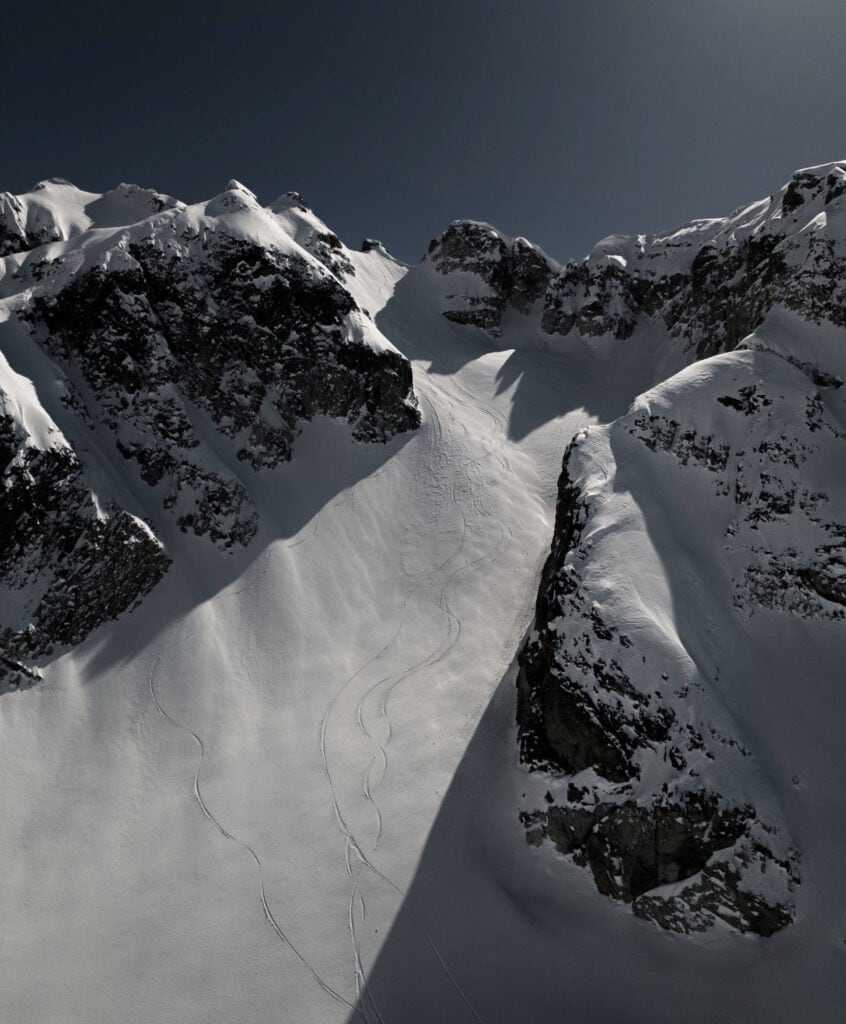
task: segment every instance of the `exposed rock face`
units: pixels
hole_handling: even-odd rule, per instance
[[[0,463],[2,467],[3,505],[0,515],[0,578],[4,590],[0,687],[18,688],[39,676],[27,663],[51,653],[55,646],[79,644],[92,629],[137,603],[159,580],[171,562],[147,525],[115,504],[99,508],[86,482],[77,454],[63,444],[47,449],[36,448],[22,426],[7,411],[0,416]],[[2,395],[0,405],[8,406],[8,396]]]
[[[382,440],[416,425],[419,414],[410,400],[411,374],[409,363],[394,352],[378,352],[352,339],[347,318],[357,310],[353,299],[332,274],[320,275],[303,259],[224,235],[189,253],[162,249],[150,237],[122,252],[119,267],[93,267],[55,294],[35,297],[24,315],[57,363],[78,370],[96,405],[95,418],[114,433],[119,452],[138,464],[141,478],[152,487],[165,483],[164,506],[175,509],[182,527],[226,545],[247,542],[255,531],[255,515],[243,486],[227,471],[206,467],[197,456],[200,442],[191,418],[190,403],[206,412],[219,430],[236,447],[237,457],[257,467],[272,467],[290,458],[299,423],[320,413],[350,419],[354,436],[365,441]],[[180,500],[182,494],[192,495],[187,508]]]
[[[538,845],[548,838],[562,855],[571,855],[575,863],[589,868],[600,893],[632,905],[633,913],[671,931],[688,932],[707,930],[717,918],[740,931],[768,936],[792,922],[791,908],[785,903],[772,902],[746,888],[733,856],[737,857],[745,870],[753,866],[760,871],[798,880],[792,863],[773,863],[769,850],[756,849],[759,839],[752,837],[756,822],[752,807],[720,809],[717,795],[700,789],[672,799],[662,796],[646,807],[630,799],[617,804],[575,800],[573,804],[550,806],[546,811],[522,812],[529,844]],[[651,890],[673,885],[674,891],[653,894]]]
[[[440,274],[472,274],[482,282],[481,291],[472,280],[465,289],[450,298],[457,300],[455,307],[444,311],[444,316],[456,323],[472,324],[498,335],[504,312],[509,306],[521,313],[528,313],[545,292],[555,265],[537,248],[523,239],[507,240],[489,225],[470,221],[457,221],[452,224],[445,233],[430,244],[427,259]]]
[[[543,568],[535,615],[535,631],[520,655],[520,673],[518,682],[521,753],[525,762],[537,767],[553,766],[572,776],[589,769],[611,783],[625,783],[639,774],[633,756],[637,748],[668,738],[674,715],[650,694],[640,693],[620,666],[619,659],[632,642],[603,620],[598,610],[588,602],[572,556],[578,550],[589,509],[566,469],[572,447],[568,449],[560,482],[552,550]],[[569,616],[582,620],[580,632],[570,634],[566,645],[554,624]]]
[[[672,930],[693,931],[710,927],[717,918],[741,930],[770,934],[792,920],[789,890],[797,878],[795,859],[751,806],[728,799],[709,784],[709,760],[746,757],[749,753],[709,723],[690,723],[690,685],[673,691],[636,643],[603,618],[584,575],[592,554],[581,538],[590,517],[589,506],[564,465],[554,543],[543,573],[534,629],[520,656],[518,714],[521,755],[526,766],[569,782],[548,807],[520,812],[529,844],[538,845],[548,839],[558,851],[591,870],[599,892],[632,905],[634,912]],[[748,877],[759,874],[768,879],[769,902],[748,886]],[[658,889],[673,884],[672,895]]]
[[[75,450],[55,427],[62,443],[34,444],[10,412],[1,423],[6,495],[3,518],[2,585],[23,595],[14,622],[2,622],[9,663],[47,655],[55,645],[76,645],[98,624],[134,605],[160,578],[169,561],[153,531],[160,515],[172,516],[181,530],[205,537],[224,550],[249,543],[257,529],[257,513],[249,495],[249,473],[271,470],[290,459],[302,424],[321,414],[345,420],[359,442],[382,442],[420,423],[409,364],[380,334],[343,285],[354,268],[341,242],[310,212],[301,197],[291,193],[265,211],[244,185],[232,180],[224,193],[197,209],[129,185],[99,197],[53,181],[23,197],[1,197],[6,288],[0,319],[24,328],[62,382],[62,414],[113,449],[117,462],[127,465],[131,490],[141,494],[146,523],[89,485],[85,449]],[[102,227],[117,228],[104,241]]]
[[[28,250],[47,243],[60,240],[64,237],[61,228],[49,207],[30,209],[25,197],[19,197],[9,193],[0,193],[0,257]],[[37,185],[33,192],[39,189]]]

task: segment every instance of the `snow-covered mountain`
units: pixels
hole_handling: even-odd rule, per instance
[[[632,903],[636,913],[675,930],[704,929],[717,919],[767,935],[793,920],[800,854],[792,845],[778,805],[769,819],[756,810],[779,802],[760,778],[761,764],[772,758],[767,776],[776,775],[786,748],[771,749],[769,736],[753,743],[765,712],[764,689],[776,695],[796,684],[795,664],[785,673],[791,650],[842,649],[846,611],[846,493],[844,481],[846,272],[843,168],[832,165],[797,173],[781,194],[717,222],[698,223],[664,238],[615,239],[599,244],[599,270],[582,264],[588,304],[579,288],[569,295],[566,322],[626,339],[645,322],[696,357],[710,356],[639,396],[626,415],[602,429],[577,435],[564,461],[553,548],[542,577],[534,630],[520,656],[521,750],[526,764],[564,773],[568,786],[547,794],[547,806],[523,812],[530,843],[550,839],[560,851],[589,866],[600,891]],[[562,316],[557,297],[571,288],[555,282],[546,294],[544,322]],[[760,654],[780,649],[786,628],[791,634],[787,649],[774,665]],[[811,656],[804,672],[828,674]]]
[[[845,890],[838,858],[846,809],[835,782],[846,763],[842,749],[846,598],[846,164],[804,169],[770,199],[660,235],[606,238],[585,260],[561,266],[532,244],[471,220],[451,224],[416,267],[399,264],[373,239],[350,251],[293,192],[264,208],[240,182],[195,206],[131,185],[98,196],[52,178],[22,196],[0,195],[0,432],[4,469],[0,829],[3,987],[0,1018],[12,1021],[403,1021],[747,1021],[840,1020]]]
[[[29,380],[4,363],[3,421],[7,508],[12,530],[5,551],[4,582],[18,595],[18,609],[3,608],[9,686],[33,676],[25,660],[50,653],[55,644],[77,644],[96,626],[140,600],[162,576],[170,562],[160,538],[163,511],[181,530],[208,537],[221,548],[247,544],[256,533],[258,514],[238,463],[269,470],[290,459],[299,424],[321,414],[349,419],[355,439],[379,442],[420,423],[409,367],[340,282],[353,269],[337,240],[295,194],[283,197],[266,210],[236,181],[212,201],[191,207],[151,191],[123,185],[104,196],[92,196],[58,179],[38,184],[27,196],[2,196],[0,234],[6,254],[1,314],[4,343],[41,362]]]

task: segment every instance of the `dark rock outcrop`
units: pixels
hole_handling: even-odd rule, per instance
[[[570,555],[579,549],[581,534],[588,516],[588,505],[569,476],[567,466],[573,445],[566,452],[560,480],[552,549],[543,568],[535,612],[535,627],[519,655],[518,692],[518,718],[522,760],[536,769],[552,768],[572,776],[589,769],[610,783],[624,783],[639,776],[634,754],[638,748],[666,740],[675,716],[652,695],[636,688],[617,660],[632,642],[604,619],[585,597],[579,572]],[[563,619],[579,624],[564,638],[557,627]]]
[[[9,414],[0,415],[0,462],[4,500],[0,514],[0,581],[7,590],[0,636],[0,686],[17,688],[39,677],[31,664],[59,647],[77,645],[93,629],[137,604],[166,573],[170,560],[146,523],[113,504],[100,508],[86,482],[79,458],[65,445],[43,450],[31,445],[22,427]]]
[[[364,441],[381,441],[416,426],[420,417],[412,396],[410,364],[396,352],[378,351],[351,338],[347,318],[357,310],[353,299],[332,274],[319,274],[303,258],[223,235],[187,255],[162,244],[153,236],[130,246],[115,269],[91,268],[56,293],[36,296],[21,315],[56,362],[82,376],[94,418],[113,433],[119,454],[137,464],[140,478],[151,487],[163,486],[163,507],[175,510],[180,526],[225,546],[249,541],[256,529],[255,513],[243,485],[224,468],[205,464],[191,410],[199,407],[234,448],[239,459],[267,469],[289,459],[300,424],[321,413],[350,420],[353,436]]]
[[[500,330],[502,317],[508,306],[525,315],[544,296],[554,265],[541,251],[523,239],[508,241],[489,225],[471,221],[456,221],[445,232],[430,244],[427,259],[439,273],[445,275],[457,272],[470,273],[480,278],[486,290],[482,296],[466,290],[450,298],[458,300],[455,307],[445,311],[444,316],[456,323],[476,325],[496,335]]]
[[[457,289],[443,315],[454,322],[475,325],[497,336],[506,309],[537,315],[540,328],[549,334],[630,339],[640,323],[661,329],[687,362],[730,350],[762,324],[769,311],[779,304],[812,322],[846,325],[846,241],[828,228],[826,218],[843,210],[846,199],[846,165],[832,165],[797,173],[781,194],[720,219],[696,221],[666,235],[614,236],[600,243],[588,258],[561,266],[522,239],[512,241],[486,224],[459,220],[430,244],[428,259],[441,274],[469,273],[480,279],[484,289],[457,282]]]
[[[634,914],[675,932],[704,930],[716,917],[741,932],[750,931],[767,937],[791,922],[790,912],[783,904],[773,904],[744,889],[737,869],[717,856],[740,841],[755,813],[750,807],[721,808],[718,796],[703,789],[687,792],[674,801],[662,796],[646,807],[630,799],[617,804],[554,804],[545,810],[522,814],[530,846],[549,840],[561,854],[570,855],[576,863],[589,868],[600,893],[632,905]],[[683,898],[649,893],[659,888],[678,884]]]
[[[611,469],[597,470],[596,450],[580,459],[585,435],[569,446],[561,473],[552,549],[542,572],[533,627],[518,657],[517,716],[521,759],[528,770],[559,780],[541,808],[529,807],[520,812],[529,845],[551,842],[559,852],[591,871],[599,892],[632,905],[634,914],[676,931],[697,931],[720,921],[736,929],[768,936],[794,919],[790,892],[798,882],[798,855],[748,801],[723,787],[727,774],[740,779],[753,752],[709,721],[703,680],[676,685],[663,664],[653,664],[654,641],[626,635],[607,616],[598,597],[608,586],[602,564],[594,570],[593,516],[601,514],[602,534],[611,529],[616,488]],[[656,460],[671,489],[710,493],[726,534],[715,544],[732,572],[722,608],[741,625],[761,609],[809,620],[842,621],[846,607],[846,526],[836,500],[837,478],[826,492],[819,484],[842,457],[843,438],[832,405],[801,369],[791,370],[772,354],[738,353],[692,389],[685,378],[678,386],[680,398],[644,396],[627,415],[603,430],[615,441],[599,449],[613,467],[612,451],[628,452],[627,460]],[[588,480],[590,494],[601,494],[601,513],[596,513],[583,487]],[[636,606],[636,618],[652,610]]]

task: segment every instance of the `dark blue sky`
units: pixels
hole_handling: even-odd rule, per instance
[[[322,218],[350,244],[375,235],[403,259],[417,260],[432,237],[458,216],[489,220],[508,233],[526,235],[560,260],[581,255],[608,233],[659,230],[695,216],[719,215],[777,188],[794,168],[846,156],[846,121],[842,82],[846,5],[840,0],[362,0],[109,2],[43,2],[3,6],[3,108],[0,189],[23,191],[40,178],[59,174],[90,190],[102,191],[124,180],[155,187],[189,201],[212,196],[234,175],[268,202],[289,188],[301,191]]]

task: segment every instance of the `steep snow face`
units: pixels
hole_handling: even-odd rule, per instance
[[[6,420],[6,487],[10,502],[4,538],[7,548],[26,552],[27,571],[18,560],[4,565],[3,584],[12,591],[25,587],[30,596],[8,623],[9,663],[32,676],[31,659],[49,654],[55,644],[78,643],[95,625],[137,601],[157,581],[169,562],[161,552],[165,518],[226,550],[249,542],[256,533],[259,513],[250,495],[255,473],[289,460],[302,424],[321,414],[347,420],[355,440],[382,443],[420,423],[409,364],[380,333],[343,284],[356,273],[349,259],[323,240],[332,236],[301,204],[285,216],[263,209],[248,188],[232,180],[224,194],[191,208],[152,191],[125,185],[98,197],[57,181],[22,197],[4,197],[20,250],[4,260],[0,327],[11,357],[31,369],[55,417],[75,440],[49,455],[28,455],[32,414]],[[104,520],[126,523],[93,542],[73,508],[97,508],[91,528],[102,533]],[[114,597],[105,602],[85,560],[100,559]],[[100,459],[86,454],[92,444],[100,448]]]

